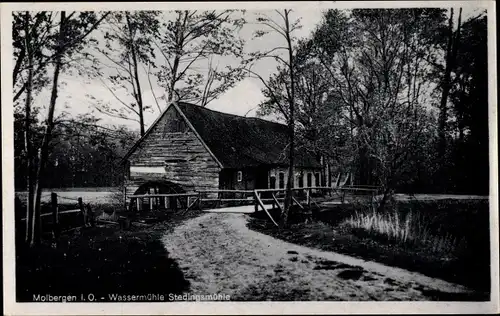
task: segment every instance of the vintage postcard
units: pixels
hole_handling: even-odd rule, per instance
[[[205,2],[56,3],[1,3],[3,257],[5,315],[328,314],[499,313],[496,21],[495,1]]]

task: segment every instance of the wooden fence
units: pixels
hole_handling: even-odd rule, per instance
[[[355,195],[353,194],[368,196],[371,202],[375,201],[375,197],[379,192],[379,188],[366,186],[362,187],[358,186],[349,186],[345,187],[319,187],[291,188],[292,194],[290,206],[296,205],[303,210],[310,210],[313,203],[318,207],[318,204],[314,201],[313,196],[324,196],[327,194],[330,196],[337,197],[340,201],[340,203],[345,203],[347,194]],[[288,189],[260,189],[254,190],[255,202],[255,211],[261,210],[264,211],[274,224],[278,226],[277,222],[273,218],[269,211],[265,206],[264,202],[271,202],[271,209],[278,209],[281,215],[284,210],[280,203],[280,202],[285,200],[285,194]],[[267,194],[267,198],[263,197]]]
[[[136,195],[130,196],[130,200],[129,209],[133,211],[154,210],[160,210],[175,211],[182,210],[185,212],[193,208],[203,209],[203,207],[218,208],[223,206],[254,205],[256,211],[266,202],[271,204],[273,208],[281,208],[280,203],[284,201],[286,189],[283,188],[279,189],[236,190],[201,190],[189,193],[161,194],[152,194]],[[292,204],[302,207],[310,207],[312,203],[316,203],[314,197],[323,197],[327,195],[337,199],[344,204],[347,195],[359,194],[371,196],[372,201],[379,188],[373,187],[347,186],[349,187],[317,187],[293,188]]]
[[[160,209],[169,210],[190,209],[197,203],[199,194],[197,193],[179,193],[175,194],[154,194],[134,195],[130,197],[130,208],[135,211],[152,210],[156,210]]]
[[[254,204],[254,197],[253,199],[254,191],[252,190],[232,190],[222,189],[220,190],[202,190],[198,191],[200,204],[202,206],[204,202],[212,205],[211,206],[216,208],[225,205],[229,205],[233,206],[242,205]]]
[[[129,210],[135,211],[154,210],[176,211],[181,210],[187,211],[196,207],[200,209],[204,206],[209,206],[212,208],[217,208],[226,205],[243,205],[254,204],[254,190],[200,190],[195,192],[189,193],[159,194],[154,194],[134,195],[130,196]]]
[[[58,238],[61,234],[75,229],[94,225],[94,217],[90,205],[84,205],[83,200],[80,196],[76,199],[60,197],[52,191],[49,205],[44,207],[45,210],[50,209],[50,212],[47,212],[40,214],[40,223],[43,232],[44,226],[50,228],[49,231],[45,231],[43,233],[52,232],[53,237]],[[68,209],[63,211],[59,210],[61,206],[59,202],[59,198],[71,201],[75,204],[74,209]],[[20,222],[25,224],[26,218],[21,218]],[[19,213],[19,210],[15,211]]]

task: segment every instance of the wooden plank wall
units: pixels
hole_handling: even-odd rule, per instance
[[[178,184],[187,190],[218,189],[220,167],[193,132],[184,123],[174,107],[170,107],[163,117],[129,158],[131,168],[129,177],[126,182],[127,197],[132,195],[142,183],[154,180],[165,180]]]

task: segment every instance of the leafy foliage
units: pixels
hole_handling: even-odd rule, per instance
[[[381,9],[329,10],[325,12],[322,21],[309,38],[299,42],[294,57],[294,70],[297,77],[295,89],[295,107],[298,123],[296,127],[301,145],[326,157],[333,171],[353,171],[357,182],[361,184],[377,184],[383,186],[388,194],[395,189],[413,192],[441,190],[435,178],[442,166],[436,156],[437,122],[431,107],[439,104],[434,92],[442,88],[440,81],[444,67],[441,63],[446,40],[447,24],[446,10],[429,8],[415,9]],[[462,141],[471,140],[469,126],[479,132],[472,122],[487,122],[485,93],[480,102],[470,102],[469,95],[477,98],[475,86],[481,84],[484,90],[486,80],[480,83],[479,68],[486,72],[486,27],[478,37],[480,19],[474,18],[463,26],[464,41],[468,43],[459,52],[452,95],[459,137]],[[259,108],[259,115],[275,114],[287,120],[288,110],[279,103],[286,103],[291,87],[287,69],[281,66],[267,81],[263,93],[266,98]],[[474,121],[467,118],[477,107],[467,109],[466,105],[483,104],[482,115],[476,114]],[[482,136],[474,140],[484,144],[487,139],[487,128],[483,128]],[[464,164],[454,166],[456,171],[450,170],[449,175],[458,174]],[[450,157],[449,161],[460,162],[459,156]],[[487,148],[483,146],[481,152],[487,154]],[[467,190],[474,191],[474,187],[470,186]],[[454,123],[450,123],[450,132]],[[455,149],[461,148],[455,143]],[[469,36],[476,36],[473,41]],[[452,183],[456,178],[450,177]]]

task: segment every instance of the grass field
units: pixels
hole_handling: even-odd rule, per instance
[[[85,203],[101,204],[108,203],[113,203],[121,197],[121,192],[116,188],[102,187],[104,188],[62,188],[44,189],[42,193],[42,202],[50,202],[51,191],[57,193],[59,199],[61,203],[66,203],[75,202],[80,196]],[[27,197],[27,192],[23,191],[19,191],[15,193],[22,201],[25,201]]]
[[[119,214],[123,212],[123,195],[117,188],[103,187],[97,188],[60,188],[44,189],[42,193],[42,205],[41,214],[51,213],[50,202],[52,192],[56,192],[58,200],[59,212],[68,210],[79,209],[78,200],[81,196],[85,208],[89,206],[95,217],[100,217],[102,213],[115,214]],[[14,194],[20,199],[21,204],[16,206],[15,210],[16,224],[16,238],[22,238],[25,233],[25,221],[21,219],[26,218],[26,206],[27,192],[19,191]],[[61,214],[59,217],[59,226],[61,230],[77,227],[82,225],[83,218],[81,213],[73,213],[71,214]],[[45,238],[49,238],[52,230],[52,216],[42,216],[42,223],[41,227]]]

